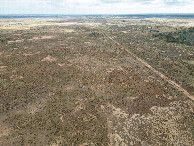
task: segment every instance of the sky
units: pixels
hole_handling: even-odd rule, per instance
[[[163,13],[194,13],[194,0],[0,0],[0,14],[68,14],[80,14],[78,15],[87,14],[140,14]]]

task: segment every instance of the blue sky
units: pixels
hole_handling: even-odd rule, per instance
[[[0,14],[132,14],[153,13],[194,13],[194,0],[0,0]]]

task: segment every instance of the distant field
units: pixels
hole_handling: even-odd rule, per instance
[[[87,145],[194,145],[193,141],[194,129],[193,119],[194,71],[194,55],[193,36],[194,18],[182,18],[122,16],[83,16],[71,17],[63,16],[65,17],[27,18],[5,18],[0,19],[0,145],[78,145],[82,146]]]

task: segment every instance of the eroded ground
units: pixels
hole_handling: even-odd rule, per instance
[[[150,18],[145,19],[119,18],[72,17],[68,18],[0,19],[0,26],[0,133],[0,145],[74,145],[190,145],[194,145],[193,140],[193,111],[194,105],[193,100],[173,86],[166,80],[149,68],[143,63],[129,53],[131,52],[144,60],[158,71],[162,73],[182,87],[193,97],[193,46],[189,46],[181,44],[169,43],[153,37],[153,34],[160,32],[169,32],[189,27],[194,26],[194,19],[182,19]]]

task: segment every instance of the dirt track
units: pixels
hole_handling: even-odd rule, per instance
[[[188,97],[192,100],[194,100],[194,96],[192,96],[189,92],[173,81],[171,80],[166,76],[154,68],[146,62],[127,49],[122,45],[111,37],[106,33],[105,33],[108,38],[110,39],[119,46],[127,52],[132,56],[143,64],[150,69],[155,73],[157,74],[162,78],[172,85],[173,87],[182,92]]]

